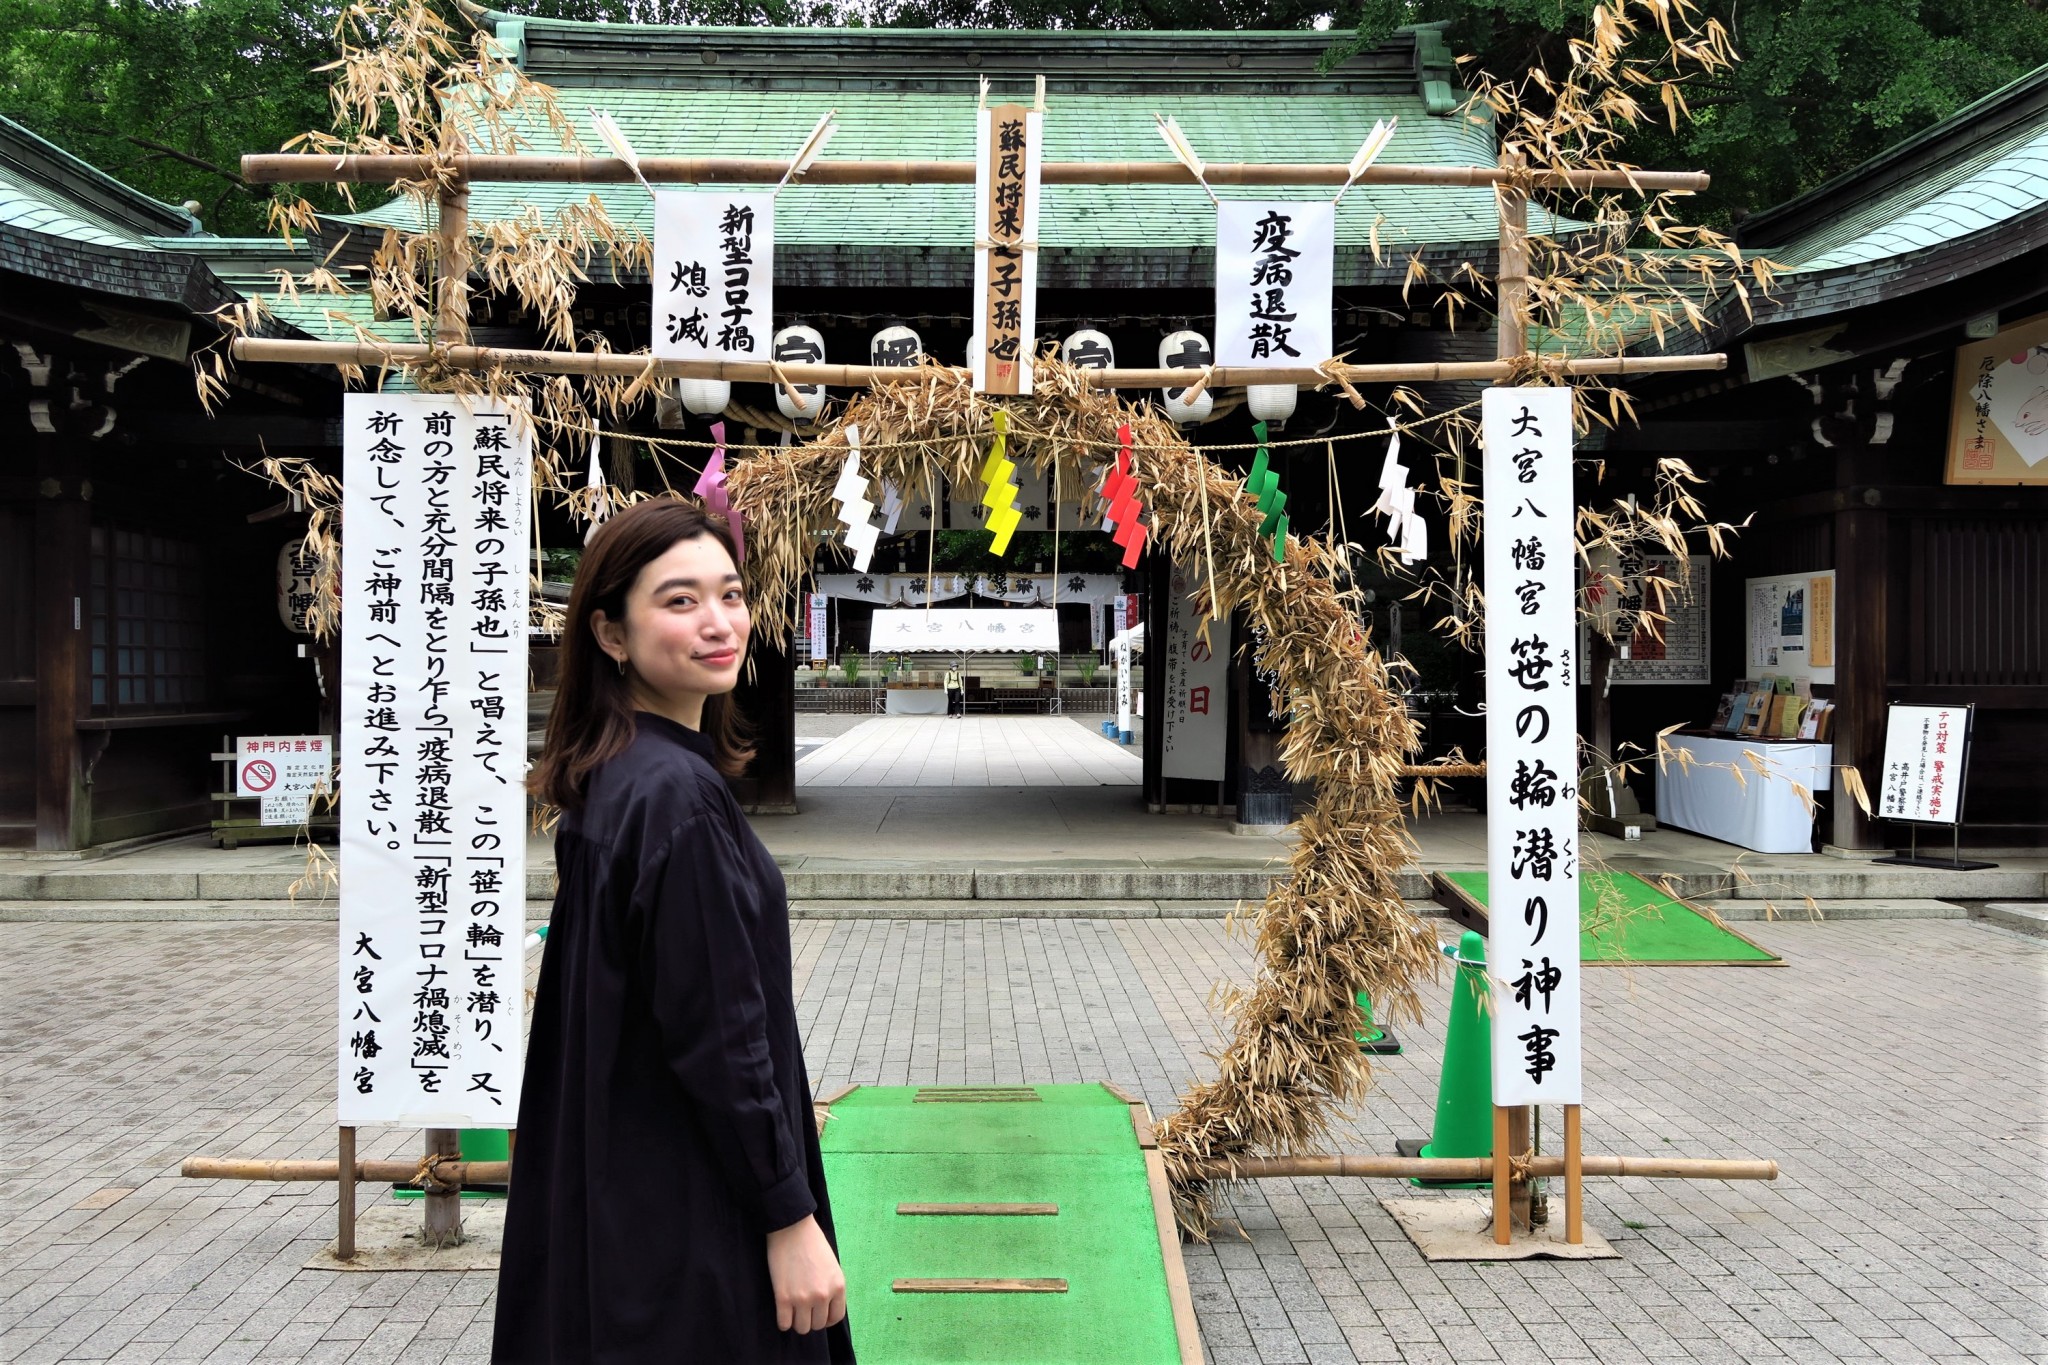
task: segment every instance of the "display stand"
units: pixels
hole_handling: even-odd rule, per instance
[[[1960,858],[1960,842],[1975,705],[1933,706],[1894,703],[1888,708],[1886,739],[1878,818],[1909,828],[1909,849],[1871,860],[1878,864],[1965,871],[1998,867],[1996,862]],[[1917,832],[1922,825],[1944,825],[1951,829],[1951,854],[1948,859],[1918,855]],[[1961,715],[1960,737],[1951,747],[1949,719]],[[1952,783],[1947,774],[1947,754],[1956,753]],[[1952,804],[1942,801],[1944,789],[1953,791]]]

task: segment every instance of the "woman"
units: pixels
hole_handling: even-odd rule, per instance
[[[672,497],[639,503],[603,525],[586,548],[563,628],[561,680],[532,789],[562,813],[556,843],[558,890],[533,1013],[499,1286],[493,1360],[588,1365],[852,1361],[844,1294],[795,1011],[784,882],[723,783],[748,761],[729,696],[744,661],[751,623],[728,528],[693,504]]]

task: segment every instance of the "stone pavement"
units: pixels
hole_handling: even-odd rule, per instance
[[[1072,719],[1055,716],[874,717],[802,755],[796,762],[796,783],[805,793],[818,788],[872,787],[1138,787],[1143,779],[1140,751],[1113,743]]]
[[[1428,1265],[1377,1205],[1391,1182],[1280,1180],[1240,1190],[1219,1241],[1186,1251],[1209,1359],[1220,1364],[1317,1361],[2037,1361],[2048,1355],[2048,1124],[2040,1059],[2048,1020],[2048,945],[1978,921],[1762,923],[1752,933],[1791,964],[1783,969],[1601,969],[1587,973],[1589,1152],[1774,1157],[1785,1171],[1774,1185],[1589,1180],[1587,1220],[1622,1252],[1620,1262]],[[326,924],[0,923],[0,1361],[479,1362],[486,1358],[495,1282],[487,1273],[346,1275],[297,1268],[334,1233],[332,1189],[180,1180],[186,1155],[331,1157],[333,932]],[[1223,1037],[1209,1002],[1216,981],[1249,979],[1249,949],[1214,920],[803,921],[795,925],[800,1014],[815,1083],[1018,1083],[1114,1079],[1166,1113]],[[1333,1149],[1381,1152],[1428,1125],[1448,982],[1427,986],[1423,1021],[1398,1025],[1406,1045]],[[365,1156],[412,1155],[416,1133],[366,1133]]]

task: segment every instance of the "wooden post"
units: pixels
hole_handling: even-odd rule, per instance
[[[1566,1240],[1569,1245],[1583,1244],[1583,1173],[1581,1105],[1564,1105],[1565,1129],[1565,1176]]]
[[[1493,1223],[1495,1242],[1500,1245],[1509,1245],[1512,1237],[1511,1168],[1509,1149],[1510,1108],[1495,1106],[1494,1114],[1492,1192],[1493,1196]]]
[[[338,1229],[336,1256],[340,1261],[352,1261],[356,1254],[355,1236],[356,1228],[356,1129],[352,1126],[341,1126],[339,1130],[338,1158]]]
[[[470,259],[468,236],[468,190],[465,182],[444,191],[437,198],[438,220],[435,234],[438,246],[435,341],[441,345],[462,345],[468,342],[468,295],[467,276]]]
[[[1511,1160],[1533,1152],[1533,1106],[1513,1106],[1505,1110],[1508,1116],[1508,1143]],[[1533,1178],[1511,1170],[1510,1194],[1511,1216],[1514,1223],[1533,1230]]]
[[[33,613],[35,637],[35,771],[36,847],[47,851],[86,847],[91,833],[89,762],[78,723],[88,714],[90,702],[90,510],[86,460],[67,434],[47,433],[34,437],[39,488],[34,510],[35,574]],[[61,391],[53,385],[34,392],[49,399],[52,414],[61,424]],[[66,362],[53,356],[51,372],[60,373]]]
[[[1835,588],[1835,682],[1831,695],[1838,709],[1833,719],[1833,763],[1855,766],[1874,796],[1880,784],[1889,699],[1888,592],[1892,554],[1889,542],[1890,511],[1857,502],[1833,514]],[[1846,850],[1876,850],[1886,847],[1885,830],[1867,817],[1839,780],[1833,784],[1831,844]],[[1889,475],[1885,448],[1872,446],[1858,435],[1838,445],[1836,452],[1837,489],[1883,484]]]
[[[439,1193],[431,1183],[422,1201],[425,1215],[424,1240],[427,1245],[437,1248],[459,1245],[462,1239],[460,1186]],[[430,1129],[426,1131],[425,1152],[430,1157],[438,1154],[454,1159],[460,1159],[459,1131],[451,1129]]]

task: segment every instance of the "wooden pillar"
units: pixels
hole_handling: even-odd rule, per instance
[[[465,344],[468,339],[468,290],[467,277],[470,259],[468,236],[468,192],[466,182],[443,192],[437,198],[438,222],[436,234],[439,257],[436,287],[436,342],[443,345]]]
[[[423,1200],[425,1220],[424,1239],[426,1245],[437,1248],[459,1245],[462,1240],[460,1188],[438,1193],[431,1184]],[[425,1138],[425,1154],[431,1157],[438,1154],[452,1160],[460,1160],[459,1131],[452,1129],[428,1129]]]
[[[1496,187],[1500,237],[1496,287],[1497,309],[1497,359],[1515,359],[1525,354],[1528,301],[1527,196],[1523,191],[1504,182]],[[1527,1105],[1496,1112],[1496,1180],[1504,1169],[1500,1147],[1504,1141],[1514,1156],[1532,1148],[1533,1114]],[[1496,1228],[1496,1240],[1506,1245],[1514,1221],[1531,1226],[1532,1185],[1528,1177],[1513,1178],[1505,1192],[1510,1218],[1507,1224]],[[1518,169],[1524,164],[1521,156],[1503,153],[1500,163],[1503,169]],[[1497,1217],[1504,1192],[1496,1190]],[[1489,950],[1490,963],[1496,956]],[[1484,495],[1495,490],[1482,489]]]
[[[1583,1244],[1583,1170],[1581,1105],[1565,1105],[1565,1171],[1566,1243],[1573,1245]]]
[[[1835,513],[1833,529],[1835,580],[1835,715],[1832,734],[1834,764],[1855,766],[1874,800],[1880,787],[1889,675],[1887,623],[1890,564],[1889,513],[1860,503]],[[1882,828],[1865,816],[1837,776],[1833,785],[1831,845],[1844,849],[1873,850],[1885,847]],[[1883,454],[1860,441],[1837,448],[1837,487],[1847,490],[1884,481]]]
[[[34,516],[35,568],[34,600],[36,689],[36,847],[49,851],[86,847],[91,837],[90,787],[79,723],[90,711],[90,487],[83,458],[65,458],[66,437],[47,434],[36,437],[38,474]]]

